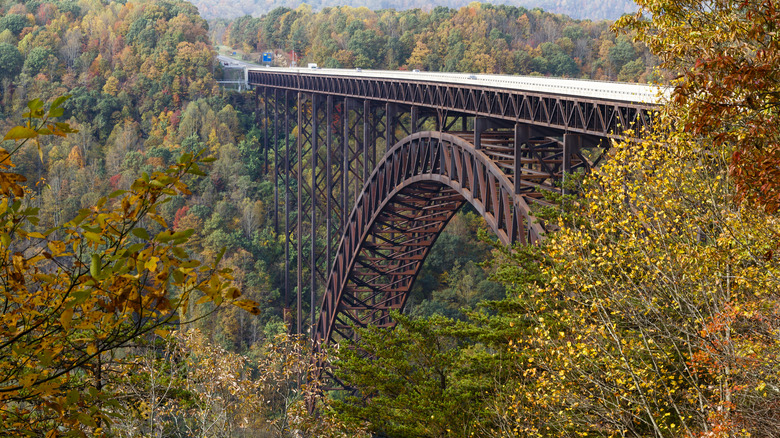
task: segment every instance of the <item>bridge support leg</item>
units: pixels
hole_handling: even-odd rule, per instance
[[[310,199],[311,207],[310,230],[310,268],[309,272],[310,278],[310,315],[309,324],[312,337],[314,333],[317,280],[317,214],[317,183],[318,157],[319,121],[319,97],[316,93],[311,96],[311,123],[312,128],[310,140],[311,142],[311,176]]]
[[[358,198],[364,182],[372,169],[368,168],[367,143],[370,138],[369,128],[365,120],[368,115],[365,104],[359,104],[352,99],[346,98],[344,106],[343,116],[344,122],[344,149],[345,159],[344,164],[345,188],[344,192],[343,205],[353,205]]]
[[[342,145],[342,161],[341,165],[342,169],[341,194],[341,202],[345,209],[341,222],[341,228],[343,231],[349,214],[346,209],[348,205],[352,205],[349,202],[349,197],[350,179],[349,181],[350,170],[349,166],[350,162],[349,158],[350,154],[349,139],[349,109],[350,99],[345,98],[342,104],[342,112],[341,114],[343,126]]]
[[[372,136],[371,116],[371,110],[370,101],[364,99],[363,104],[363,140],[362,145],[363,169],[362,182],[367,181],[372,169],[369,158],[369,144],[371,141]]]
[[[332,240],[332,223],[333,207],[332,203],[333,193],[332,156],[333,149],[332,144],[332,140],[333,134],[332,130],[333,120],[333,95],[328,95],[326,99],[326,192],[326,253],[325,255],[327,263],[325,276],[329,275],[331,270],[332,254],[332,250],[331,246]],[[314,318],[311,323],[315,323]]]
[[[298,180],[297,189],[297,204],[298,210],[296,215],[297,219],[297,249],[297,279],[296,283],[297,287],[297,335],[303,334],[302,328],[303,312],[302,306],[303,300],[302,296],[303,280],[302,272],[303,268],[302,264],[303,248],[302,242],[303,238],[302,232],[303,228],[303,216],[302,218],[303,207],[302,203],[303,197],[303,156],[302,152],[303,144],[303,108],[304,102],[303,93],[297,92],[297,126],[298,130],[297,139],[297,176]]]
[[[290,100],[289,91],[285,89],[283,105],[284,109],[285,155],[285,253],[284,284],[285,306],[288,310],[286,313],[290,316],[289,308],[291,303],[290,298],[290,247],[291,243],[290,218],[290,210],[291,194],[290,183],[291,179],[290,152]],[[288,327],[289,331],[292,327],[292,321],[287,319]]]
[[[279,198],[279,183],[280,175],[279,166],[280,162],[279,155],[279,145],[278,147],[279,135],[278,129],[279,121],[279,107],[278,103],[279,99],[279,90],[274,88],[274,109],[273,113],[274,117],[273,126],[273,130],[274,168],[274,232],[278,234],[279,218],[278,212]]]
[[[522,173],[522,147],[527,143],[530,138],[530,126],[525,124],[516,123],[514,127],[514,186],[515,194],[520,194],[522,185],[520,176]]]
[[[385,111],[385,145],[386,151],[390,149],[397,141],[396,134],[396,129],[398,124],[397,115],[398,110],[396,104],[391,103],[387,103]]]
[[[268,153],[269,145],[268,138],[270,134],[269,121],[270,123],[269,108],[269,96],[266,88],[264,103],[264,112],[266,116],[264,119],[264,143],[263,164],[264,174],[268,176]]]
[[[582,145],[582,136],[579,134],[565,133],[563,139],[562,175],[563,193],[567,194],[566,185],[568,181],[567,175],[571,173],[572,167],[572,156],[579,153]]]
[[[474,129],[473,133],[474,137],[474,147],[477,149],[481,149],[481,140],[482,134],[487,128],[487,122],[485,118],[475,117],[474,122]]]

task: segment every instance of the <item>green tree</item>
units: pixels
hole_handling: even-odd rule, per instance
[[[12,79],[21,72],[24,62],[24,58],[16,47],[7,43],[0,43],[0,79]]]
[[[349,396],[343,401],[333,401],[332,406],[341,420],[355,426],[368,425],[370,431],[381,436],[428,437],[470,437],[477,429],[474,419],[481,417],[483,402],[492,383],[478,367],[469,367],[478,361],[469,360],[470,352],[455,331],[455,321],[437,315],[428,319],[413,320],[401,315],[394,315],[399,324],[391,332],[373,327],[358,330],[360,340],[357,345],[340,349],[338,360],[334,363],[337,377],[345,384],[358,389],[357,396]]]
[[[7,29],[11,31],[14,35],[18,36],[26,26],[27,27],[31,25],[25,16],[17,14],[7,14],[0,18],[0,31]]]
[[[608,52],[608,58],[618,73],[622,69],[624,65],[636,59],[636,53],[633,46],[630,41],[626,36],[622,35],[616,39],[615,45],[610,48]]]
[[[640,75],[645,72],[645,65],[641,59],[637,59],[624,64],[617,76],[618,81],[627,82],[635,82],[639,80]]]
[[[49,67],[50,63],[51,49],[44,47],[35,47],[30,52],[24,62],[23,70],[32,77],[44,71]]]

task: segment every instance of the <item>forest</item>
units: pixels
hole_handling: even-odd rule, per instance
[[[780,13],[766,2],[641,0],[638,13],[613,22],[577,20],[536,9],[473,3],[456,9],[370,10],[362,6],[276,8],[259,17],[205,20],[196,6],[180,0],[106,0],[0,1],[0,220],[0,280],[0,436],[309,437],[772,437],[780,427],[780,355],[780,127],[777,102],[780,91]],[[217,45],[251,56],[274,51],[276,65],[287,65],[292,50],[300,61],[335,67],[521,74],[639,82],[662,81],[672,89],[644,141],[614,142],[603,164],[590,174],[578,174],[565,195],[549,198],[554,207],[537,214],[558,229],[537,246],[497,246],[483,219],[470,208],[459,212],[437,242],[393,331],[360,328],[360,343],[328,350],[328,367],[356,392],[325,391],[315,376],[307,338],[291,335],[284,298],[284,238],[272,228],[273,188],[262,152],[265,132],[257,125],[255,94],[221,90]],[[309,415],[306,401],[317,395],[317,415]]]
[[[427,13],[418,9],[406,11],[383,10],[373,11],[366,8],[335,7],[316,12],[305,6],[296,9],[278,8],[261,17],[244,16],[231,21],[216,20],[209,26],[213,42],[236,48],[246,53],[275,52],[275,65],[290,65],[293,51],[299,66],[311,61],[324,68],[354,68],[394,70],[457,71],[478,73],[537,75],[637,82],[649,82],[663,79],[653,69],[659,62],[643,44],[632,41],[629,36],[611,31],[609,22],[582,21],[536,9],[475,3],[459,9],[438,7]]]
[[[245,15],[258,17],[267,14],[276,8],[285,8],[296,9],[303,5],[307,5],[318,11],[334,7],[348,6],[356,8],[363,7],[373,10],[391,9],[396,10],[422,9],[429,10],[438,6],[457,9],[467,6],[473,2],[466,0],[440,0],[433,3],[416,0],[407,0],[399,1],[379,0],[359,1],[351,0],[329,1],[310,0],[304,1],[297,0],[271,1],[243,0],[227,2],[223,0],[198,0],[191,2],[197,7],[202,17],[208,20],[220,19],[234,19]],[[601,20],[614,20],[627,13],[636,12],[637,6],[634,2],[626,0],[610,0],[596,3],[579,0],[506,0],[500,1],[481,2],[497,5],[505,5],[532,9],[537,8],[556,14],[561,14],[578,19]]]

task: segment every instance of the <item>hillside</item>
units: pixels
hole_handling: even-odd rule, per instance
[[[629,36],[611,31],[609,21],[578,20],[536,9],[530,10],[520,7],[474,3],[458,9],[437,8],[429,12],[418,9],[401,11],[389,10],[375,11],[347,6],[330,8],[317,12],[306,6],[296,9],[278,8],[261,17],[242,16],[230,22],[219,20],[210,24],[210,35],[214,43],[227,45],[250,55],[251,59],[257,61],[260,52],[271,51],[276,53],[275,66],[290,65],[290,54],[294,49],[296,61],[318,63],[321,67],[340,68],[388,69],[534,75],[645,82],[656,79],[653,68],[658,62],[643,45],[633,43]]]
[[[219,18],[232,19],[243,15],[260,16],[280,7],[295,9],[304,4],[309,5],[316,11],[326,8],[342,6],[363,7],[373,10],[389,9],[402,10],[417,9],[430,10],[437,7],[459,8],[474,3],[469,0],[438,0],[434,2],[423,0],[240,0],[236,1],[218,0],[193,0],[203,17],[208,20]],[[498,5],[502,4],[530,8],[540,8],[548,12],[559,14],[564,14],[576,19],[603,20],[614,20],[624,14],[636,11],[636,4],[630,0],[609,0],[598,2],[583,0],[495,0],[484,2]]]

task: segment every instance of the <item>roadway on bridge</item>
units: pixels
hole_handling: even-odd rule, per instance
[[[223,67],[230,68],[263,68],[263,66],[261,65],[245,61],[235,58],[223,55],[218,55],[217,59]]]
[[[652,104],[659,104],[671,91],[667,88],[649,84],[627,83],[563,78],[535,76],[500,75],[442,72],[400,71],[350,69],[315,68],[293,67],[295,68],[270,67],[219,54],[216,59],[225,67],[232,68],[261,69],[267,71],[277,71],[281,73],[311,74],[316,75],[357,77],[435,82],[517,90],[614,100],[624,102]]]
[[[267,72],[289,73],[305,75],[340,76],[355,78],[370,78],[386,80],[418,81],[464,85],[471,87],[482,87],[543,93],[554,95],[562,95],[639,104],[659,104],[669,93],[668,89],[656,85],[559,78],[550,77],[456,73],[344,69],[305,68],[301,67],[291,68],[269,67],[260,66],[252,69]]]

